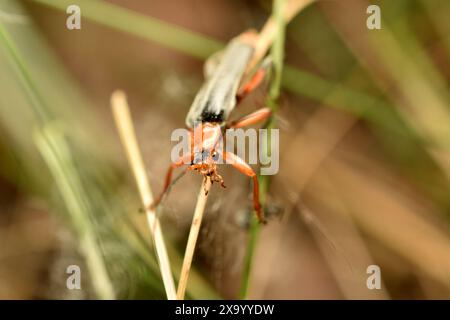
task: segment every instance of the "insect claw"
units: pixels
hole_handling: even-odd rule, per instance
[[[208,178],[207,176],[204,176],[204,188],[205,196],[207,196],[209,191],[206,187],[206,183]],[[212,179],[210,179],[211,183],[213,183]]]

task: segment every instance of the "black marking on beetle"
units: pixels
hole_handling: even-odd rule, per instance
[[[218,65],[208,79],[204,83],[195,97],[187,116],[186,117],[186,124],[189,128],[193,128],[197,122],[203,123],[208,122],[224,125],[229,115],[234,108],[237,101],[236,97],[240,82],[246,68],[247,64],[251,57],[253,52],[253,47],[246,43],[238,41],[231,41],[225,50],[223,55]]]
[[[222,123],[224,120],[224,112],[223,108],[219,113],[213,111],[206,108],[202,111],[200,118],[201,122],[209,122],[213,123],[215,122]]]

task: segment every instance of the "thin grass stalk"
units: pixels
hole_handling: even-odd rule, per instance
[[[113,286],[109,278],[105,263],[103,259],[103,254],[97,240],[91,219],[92,209],[76,170],[76,166],[74,162],[69,148],[62,133],[56,128],[53,123],[36,132],[34,136],[35,143],[48,166],[57,185],[68,211],[71,216],[75,230],[79,237],[81,250],[86,259],[92,286],[97,296],[101,299],[115,299]]]
[[[268,105],[272,110],[272,115],[265,127],[269,130],[269,134],[274,125],[273,115],[276,113],[278,106],[277,101],[280,95],[280,91],[284,58],[285,27],[286,23],[285,14],[286,0],[274,0],[273,5],[273,14],[272,18],[275,23],[274,37],[271,49],[271,53],[273,61],[273,76],[269,91]],[[253,259],[258,237],[260,232],[260,225],[257,220],[256,217],[252,216],[246,255],[244,259],[244,268],[241,283],[241,288],[240,295],[241,299],[247,299],[249,294],[251,274],[253,263]],[[270,182],[269,176],[263,176],[259,175],[258,179],[260,183],[260,202],[264,209],[266,200]],[[262,149],[265,154],[271,149],[270,142],[271,140],[269,136],[263,143]]]
[[[278,27],[278,23],[277,18],[273,14],[267,21],[259,33],[259,37],[255,47],[256,47],[254,54],[251,60],[248,65],[247,70],[252,70],[262,59],[266,54],[269,48],[272,44],[273,40],[277,33]],[[287,0],[283,8],[279,18],[282,19],[284,24],[288,23],[304,8],[316,0]]]
[[[178,285],[177,296],[177,300],[184,300],[185,293],[189,276],[193,258],[197,241],[206,204],[209,192],[211,186],[211,182],[209,178],[205,178],[202,184],[198,195],[197,202],[191,226],[184,257],[182,268],[180,275],[180,280]]]
[[[154,209],[150,208],[153,201],[153,196],[148,181],[148,179],[140,150],[137,141],[134,128],[125,94],[121,91],[116,91],[112,94],[111,103],[114,117],[122,143],[126,152],[129,163],[135,178],[146,214],[149,227],[154,243],[161,273],[168,301],[176,299],[176,291],[167,251],[159,221]]]

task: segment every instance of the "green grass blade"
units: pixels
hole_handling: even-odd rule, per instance
[[[90,207],[88,199],[75,170],[76,166],[73,160],[68,146],[61,132],[52,124],[38,131],[34,136],[34,140],[49,168],[70,214],[77,233],[80,240],[80,248],[86,259],[87,264],[92,285],[97,296],[101,299],[115,299],[114,291],[103,258],[103,254],[99,246],[91,220],[92,210]]]
[[[81,188],[74,174],[70,170],[74,167],[70,160],[70,154],[65,144],[55,135],[43,131],[42,133],[37,135],[36,143],[50,168],[57,183],[67,206],[68,210],[72,215],[73,220],[80,237],[82,251],[85,256],[90,272],[94,289],[98,297],[104,299],[112,299],[114,296],[112,285],[107,274],[102,255],[94,236],[89,217],[87,214],[88,210],[87,202],[82,196]],[[6,54],[16,69],[18,77],[34,111],[38,125],[44,127],[49,121],[51,117],[48,109],[44,107],[45,103],[35,85],[31,75],[30,75],[20,54],[14,45],[2,23],[0,23],[0,42],[3,46]]]
[[[221,48],[222,44],[217,40],[192,32],[157,19],[146,16],[141,14],[109,3],[104,1],[90,0],[33,0],[40,3],[65,11],[69,5],[78,5],[81,9],[82,18],[88,18],[100,24],[149,40],[153,41],[178,51],[183,52],[197,58],[203,59]]]
[[[265,128],[270,130],[274,127],[273,118],[278,106],[278,100],[280,93],[284,60],[285,27],[286,27],[283,15],[285,3],[285,0],[274,0],[273,5],[273,17],[276,24],[276,32],[273,43],[271,47],[271,54],[273,61],[273,75],[269,91],[268,104],[273,112],[272,116]],[[246,255],[244,259],[244,268],[241,282],[240,297],[246,300],[248,297],[253,259],[256,246],[261,227],[255,216],[252,216],[252,220],[250,226],[249,236]],[[267,193],[269,188],[270,180],[270,176],[258,176],[260,187],[260,202],[264,209],[265,206]],[[270,135],[263,143],[264,154],[267,154],[270,149]]]

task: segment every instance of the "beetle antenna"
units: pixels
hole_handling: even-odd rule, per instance
[[[158,207],[163,203],[170,193],[172,188],[178,180],[179,180],[186,174],[187,170],[188,169],[186,169],[173,179],[172,180],[166,191],[163,195],[161,199],[161,200],[157,206]]]

